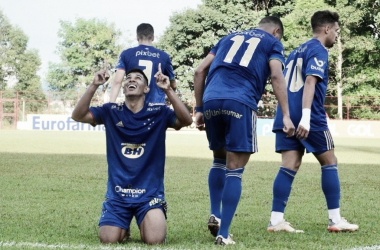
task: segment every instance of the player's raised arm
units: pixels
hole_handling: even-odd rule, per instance
[[[79,122],[88,123],[94,123],[93,117],[89,111],[89,107],[91,102],[91,100],[96,91],[98,87],[106,82],[109,78],[109,76],[105,67],[104,69],[97,72],[95,74],[93,82],[89,85],[86,91],[82,97],[80,99],[74,109],[72,113],[72,119]]]
[[[171,87],[169,77],[161,73],[161,64],[159,64],[158,68],[158,72],[156,73],[154,77],[156,78],[156,83],[159,88],[163,90],[169,99],[173,107],[177,119],[175,123],[175,129],[179,129],[185,126],[189,126],[192,122],[192,119],[189,112],[186,107],[179,98]]]
[[[109,102],[116,102],[117,97],[121,88],[123,79],[125,74],[125,71],[122,69],[117,69],[114,79],[111,85],[110,96]]]

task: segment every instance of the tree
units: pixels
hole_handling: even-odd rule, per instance
[[[40,90],[41,88],[40,79],[37,72],[41,64],[40,59],[36,50],[27,49],[28,38],[22,30],[16,26],[12,26],[9,21],[0,9],[0,68],[1,66],[0,75],[0,90],[12,89],[21,91],[22,90]]]
[[[40,78],[37,74],[41,63],[37,50],[33,49],[27,49],[28,37],[21,29],[16,26],[12,26],[8,19],[0,9],[0,91],[5,91],[2,95],[3,98],[12,99],[17,99],[16,91],[18,91],[19,107],[21,102],[20,99],[29,100],[37,100],[44,101],[45,97],[41,90],[42,90]],[[37,112],[44,109],[44,102],[33,101],[35,102],[27,101],[25,107],[26,111],[31,112]],[[3,108],[4,113],[11,113],[16,112],[13,107],[13,103],[4,101]]]
[[[107,60],[110,68],[114,68],[117,59],[122,49],[122,45],[118,44],[118,40],[121,35],[120,31],[116,29],[113,23],[109,24],[105,21],[94,19],[86,20],[79,17],[74,24],[67,21],[60,21],[61,27],[57,35],[63,40],[59,42],[57,49],[61,59],[61,63],[49,63],[49,68],[47,76],[47,81],[51,90],[78,90],[85,87],[91,83],[94,73],[103,67]]]
[[[272,14],[282,15],[291,11],[294,1],[270,0],[259,1],[245,0],[204,0],[197,10],[190,9],[174,14],[170,19],[171,24],[159,41],[157,47],[166,51],[171,55],[174,68],[178,82],[178,90],[189,93],[183,99],[187,101],[192,101],[193,81],[193,76],[194,70],[204,58],[219,39],[228,34],[235,31],[249,29],[257,26],[260,19],[270,12],[269,8],[273,6],[277,6]]]
[[[330,81],[332,88],[329,89],[330,95],[338,95],[338,110],[337,115],[331,117],[342,118],[344,113],[351,118],[361,118],[366,119],[380,117],[380,112],[369,108],[369,106],[378,105],[378,100],[380,88],[380,76],[379,72],[380,68],[380,43],[379,39],[380,5],[379,1],[373,0],[361,0],[357,1],[349,0],[337,0],[335,1],[327,1],[334,7],[339,10],[341,25],[341,36],[336,47],[330,52],[335,63],[331,68],[330,75]],[[343,111],[342,107],[343,103],[343,96],[348,96],[349,106],[357,106],[357,108]],[[369,115],[371,112],[367,112],[369,110],[373,113]]]

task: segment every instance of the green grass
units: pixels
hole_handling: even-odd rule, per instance
[[[213,244],[214,238],[208,233],[206,225],[209,214],[207,177],[212,158],[204,133],[193,133],[168,132],[166,145],[167,155],[165,183],[166,187],[166,198],[169,204],[167,245],[149,247],[141,243],[137,226],[133,222],[132,229],[132,239],[124,244],[105,248],[99,242],[97,224],[106,187],[107,173],[105,154],[105,135],[101,132],[65,132],[0,130],[0,249],[48,249],[52,248],[79,249],[221,249]],[[320,168],[312,155],[306,155],[301,168],[294,182],[285,217],[296,227],[305,230],[304,234],[269,233],[265,231],[270,215],[273,179],[277,173],[281,157],[273,152],[274,144],[274,137],[259,137],[259,153],[252,155],[243,177],[243,190],[240,202],[230,229],[237,244],[227,249],[348,249],[376,245],[380,245],[380,228],[378,211],[380,210],[380,141],[376,139],[365,139],[335,138],[336,154],[338,158],[342,192],[341,205],[342,214],[351,222],[360,224],[359,232],[335,234],[327,231],[327,212],[323,195],[320,186]]]

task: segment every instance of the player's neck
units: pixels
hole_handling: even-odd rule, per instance
[[[326,46],[325,45],[325,41],[324,37],[318,34],[314,34],[313,37],[313,39],[315,39],[319,41],[325,48]]]
[[[129,110],[135,114],[136,113],[140,111],[144,107],[145,101],[145,97],[143,96],[127,96],[125,100],[125,104]]]
[[[139,45],[153,46],[153,44],[151,40],[138,40]]]

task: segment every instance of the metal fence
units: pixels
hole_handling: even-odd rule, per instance
[[[83,92],[65,91],[66,92],[46,91],[42,92],[12,91],[0,91],[0,128],[16,128],[17,121],[26,121],[27,114],[53,114],[70,115],[76,103],[83,94]],[[342,120],[358,119],[380,120],[380,98],[375,97],[357,96],[344,96],[342,99]],[[273,118],[275,114],[277,103],[276,99],[274,95],[263,95],[258,106],[258,116],[262,118]],[[338,97],[327,96],[325,102],[326,115],[331,119],[340,119],[338,109]],[[192,92],[178,94],[193,116],[195,113],[195,99]],[[108,102],[109,93],[98,91],[92,99],[91,106],[96,106]],[[123,97],[119,96],[118,102],[123,101]]]

